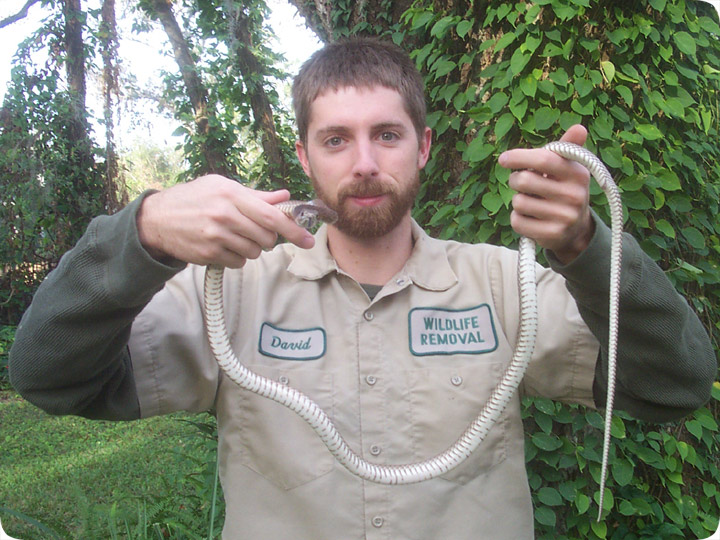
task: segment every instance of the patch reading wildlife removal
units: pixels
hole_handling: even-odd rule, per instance
[[[296,330],[281,329],[268,323],[263,323],[260,333],[259,346],[259,352],[268,356],[281,359],[302,361],[318,359],[325,354],[326,346],[326,334],[322,328],[316,328]]]
[[[463,310],[451,310],[440,308],[415,308],[409,312],[409,346],[411,353],[417,356],[443,354],[447,355],[456,354],[480,354],[494,351],[497,347],[497,337],[490,308],[486,303],[476,307]]]

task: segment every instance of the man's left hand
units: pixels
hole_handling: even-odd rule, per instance
[[[509,179],[509,186],[517,192],[512,199],[511,225],[517,233],[532,239],[544,248],[552,251],[561,263],[568,264],[578,256],[588,245],[594,233],[594,222],[589,211],[589,190],[590,174],[586,168],[578,163],[564,158],[546,149],[515,149],[504,152],[499,158],[499,165],[513,170]],[[587,131],[582,125],[575,125],[568,129],[560,140],[583,145],[587,137]]]

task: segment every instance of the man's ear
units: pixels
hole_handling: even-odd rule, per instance
[[[431,144],[432,136],[432,130],[428,127],[426,127],[423,132],[422,136],[419,140],[418,161],[418,168],[422,169],[428,161]]]
[[[301,140],[297,140],[295,144],[296,153],[306,175],[310,176],[311,170],[305,146]]]

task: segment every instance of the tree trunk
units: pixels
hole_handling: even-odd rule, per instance
[[[78,143],[85,140],[87,135],[84,122],[85,114],[86,87],[85,82],[85,68],[84,47],[82,34],[84,13],[82,13],[80,0],[64,0],[66,64],[71,106],[71,117],[68,127],[71,143]]]
[[[183,35],[171,8],[171,0],[152,0],[152,7],[155,15],[160,21],[167,35],[173,50],[175,59],[186,87],[186,90],[194,111],[196,128],[198,133],[203,139],[201,151],[205,158],[206,168],[205,173],[214,173],[232,177],[233,173],[223,152],[212,144],[212,129],[208,118],[213,114],[208,109],[207,92],[199,75],[187,41]]]
[[[114,213],[127,203],[127,192],[124,188],[119,170],[114,134],[114,108],[115,98],[118,94],[118,71],[117,58],[118,40],[115,13],[115,0],[103,0],[101,12],[101,50],[103,61],[103,77],[104,111],[106,138],[106,154],[104,188],[105,207],[108,213]]]
[[[250,97],[250,104],[257,127],[260,131],[262,145],[271,181],[281,188],[287,188],[288,165],[283,155],[280,142],[276,132],[272,107],[263,86],[263,77],[259,77],[265,70],[262,64],[252,52],[253,43],[248,19],[241,8],[232,14],[237,18],[231,26],[234,31],[235,58]]]

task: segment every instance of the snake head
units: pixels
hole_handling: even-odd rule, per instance
[[[298,225],[307,229],[315,226],[320,221],[330,224],[334,223],[337,219],[337,213],[319,199],[316,199],[307,203],[299,204],[292,209],[292,217]]]
[[[312,228],[318,223],[317,211],[313,208],[307,208],[311,205],[303,205],[293,209],[293,219],[298,225],[306,229]]]

